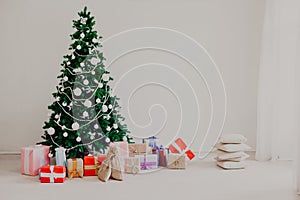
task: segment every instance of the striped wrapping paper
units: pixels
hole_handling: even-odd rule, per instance
[[[21,150],[21,162],[22,160],[21,170],[22,174],[30,175],[33,176],[38,175],[39,171],[40,168],[45,165],[49,165],[50,161],[49,157],[48,156],[50,150],[50,146],[36,145],[35,146],[23,147]]]

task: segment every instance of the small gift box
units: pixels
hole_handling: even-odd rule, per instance
[[[134,174],[135,174],[139,173],[140,169],[140,159],[137,157],[127,157],[129,158],[125,158],[125,173]]]
[[[34,176],[39,174],[39,170],[42,166],[47,165],[49,165],[50,161],[48,154],[49,154],[50,148],[49,146],[37,145],[34,146],[24,147],[21,149],[21,162],[22,160],[21,170],[22,174],[30,175]]]
[[[134,157],[136,155],[146,154],[147,149],[147,145],[144,143],[140,144],[128,144],[129,151],[129,155],[130,157]]]
[[[140,169],[143,170],[156,169],[158,166],[158,159],[157,154],[145,154],[143,155],[139,155],[135,156],[138,157],[140,161]]]
[[[56,153],[55,151],[56,165],[59,166],[66,166],[66,155],[65,153],[66,149],[62,147],[57,148],[55,149]]]
[[[169,154],[168,157],[168,168],[171,169],[186,169],[186,160],[184,155],[174,154]]]
[[[167,167],[168,159],[168,153],[167,149],[163,148],[163,146],[160,146],[159,150],[158,148],[158,165],[163,167]]]
[[[44,166],[40,168],[40,182],[43,183],[63,183],[66,179],[66,168],[63,166],[56,166],[50,165],[52,166],[47,165],[49,166]]]
[[[68,159],[67,161],[67,165],[68,177],[71,179],[77,177],[78,177],[82,178],[83,176],[83,160],[80,158],[71,158],[73,159]]]
[[[119,141],[120,142],[115,142],[113,143],[116,147],[118,151],[119,155],[119,156],[124,157],[128,157],[129,155],[128,143],[127,142],[123,142]]]
[[[101,164],[106,158],[108,156],[104,155],[100,155],[98,156],[84,156],[84,176],[97,176],[99,168]]]
[[[187,149],[187,146],[184,141],[180,138],[179,138],[175,140],[175,143],[173,143],[169,146],[169,150],[173,153],[177,153],[178,154],[184,152],[189,159],[192,160],[195,156],[193,152],[191,150]]]

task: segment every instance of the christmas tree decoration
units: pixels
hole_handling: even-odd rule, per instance
[[[94,30],[95,20],[86,7],[82,11],[78,13],[79,19],[73,21],[74,33],[70,35],[72,42],[69,48],[70,52],[63,57],[61,72],[57,78],[60,79],[59,84],[56,88],[57,91],[52,94],[55,100],[48,108],[52,111],[48,121],[46,121],[44,126],[45,134],[41,137],[45,140],[39,143],[50,146],[51,155],[55,155],[55,149],[60,147],[65,149],[66,158],[83,158],[86,153],[102,154],[106,152],[108,147],[109,142],[123,141],[125,137],[130,144],[132,138],[127,137],[129,132],[125,123],[123,123],[125,119],[119,112],[118,98],[111,94],[111,89],[109,83],[113,80],[105,66],[105,59],[101,47],[100,39],[103,38]]]

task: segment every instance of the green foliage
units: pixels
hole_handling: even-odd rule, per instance
[[[73,21],[74,33],[70,35],[72,42],[69,49],[72,53],[63,56],[62,68],[58,76],[59,82],[55,92],[52,94],[55,100],[48,108],[52,111],[50,118],[45,123],[43,129],[46,131],[42,137],[44,141],[40,142],[39,144],[49,145],[53,155],[55,155],[55,148],[60,147],[66,148],[67,158],[83,157],[88,152],[93,154],[100,153],[104,153],[108,145],[107,137],[112,141],[122,141],[125,137],[129,143],[133,139],[128,137],[129,132],[126,125],[123,123],[124,119],[119,113],[118,109],[120,108],[117,97],[111,95],[111,89],[108,82],[112,80],[104,64],[105,59],[102,52],[98,49],[102,47],[99,41],[102,37],[97,35],[97,31],[93,30],[95,23],[94,17],[89,13],[86,7],[82,11],[78,13],[79,19]],[[54,128],[53,135],[49,129]],[[79,126],[79,129],[75,128],[75,124]]]

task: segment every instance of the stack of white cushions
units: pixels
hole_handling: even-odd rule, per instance
[[[244,143],[248,140],[242,135],[238,134],[227,134],[220,137],[219,144],[217,145],[218,151],[217,157],[215,158],[218,166],[224,169],[242,169],[246,167],[245,160],[250,156],[244,152],[252,149],[247,145]]]

